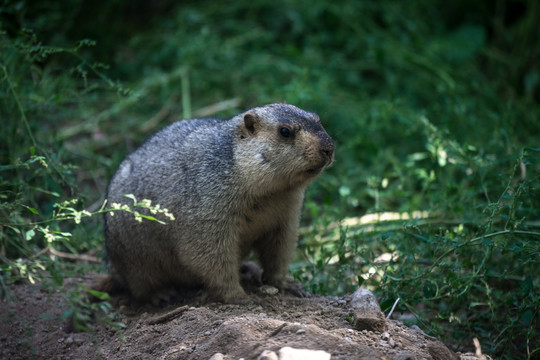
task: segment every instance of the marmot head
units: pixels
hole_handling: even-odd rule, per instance
[[[333,162],[335,145],[332,139],[325,131],[317,114],[305,111],[294,106],[285,104],[273,104],[249,110],[240,115],[238,121],[239,130],[236,157],[242,173],[254,181],[253,186],[267,187],[269,191],[305,186]]]

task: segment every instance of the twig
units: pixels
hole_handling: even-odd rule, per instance
[[[475,337],[474,339],[473,337],[473,341],[475,348],[475,354],[479,359],[483,359],[483,357],[481,347],[479,340]]]
[[[391,316],[400,299],[399,296],[394,303],[389,313],[386,318],[386,319],[390,319]]]
[[[97,263],[97,264],[102,263],[102,260],[96,257],[89,255],[85,254],[81,254],[77,255],[58,251],[50,247],[49,247],[51,255],[52,255],[73,260],[82,261],[86,262]]]
[[[72,254],[64,252],[59,251],[49,246],[40,251],[31,257],[36,258],[40,256],[48,253],[54,256],[84,262],[96,263],[97,264],[102,263],[102,259],[86,254]]]
[[[209,105],[198,109],[193,112],[193,116],[198,117],[207,117],[221,111],[233,108],[239,106],[241,102],[241,98],[234,98],[227,100],[215,103],[216,104]]]
[[[157,316],[150,319],[147,322],[148,325],[154,325],[162,323],[169,321],[178,316],[182,314],[189,309],[189,305],[184,305],[169,312],[162,315]]]
[[[286,325],[287,327],[287,323],[285,322],[282,324],[269,335],[269,337],[273,337],[279,333]]]

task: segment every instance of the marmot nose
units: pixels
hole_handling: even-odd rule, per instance
[[[321,146],[320,150],[323,155],[328,161],[330,163],[333,161],[335,146],[334,142],[329,137],[327,138],[322,141],[320,146]]]
[[[327,158],[331,158],[333,155],[333,149],[327,149],[323,148],[322,150],[321,148],[321,153]]]

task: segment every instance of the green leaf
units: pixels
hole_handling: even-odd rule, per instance
[[[74,307],[70,307],[66,311],[65,310],[61,316],[61,320],[63,321],[67,319],[74,314],[75,310]]]
[[[526,297],[531,291],[533,287],[533,282],[531,277],[530,275],[526,277],[524,281],[522,281],[520,288],[520,293],[521,297]]]
[[[11,226],[6,226],[9,228],[15,232],[15,233],[20,234],[21,232],[18,228]]]
[[[25,240],[28,241],[32,239],[35,235],[35,231],[32,229],[30,230],[28,230],[25,235]]]
[[[531,323],[533,316],[533,314],[531,310],[529,309],[527,309],[522,315],[520,319],[520,323],[524,326],[529,326]]]
[[[99,300],[106,301],[110,299],[110,298],[109,294],[105,292],[101,292],[96,290],[90,289],[86,290],[92,295],[99,299]]]
[[[135,204],[137,201],[134,195],[132,194],[124,194],[124,197],[134,200],[133,201]]]
[[[158,222],[158,223],[162,224],[166,224],[166,223],[152,216],[140,214],[138,215],[145,219]]]

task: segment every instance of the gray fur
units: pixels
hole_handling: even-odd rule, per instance
[[[274,104],[249,110],[228,120],[210,119],[185,120],[171,124],[148,139],[143,145],[124,160],[110,182],[107,198],[109,203],[132,204],[123,194],[134,194],[138,200],[149,199],[174,214],[175,221],[165,219],[166,225],[146,220],[139,224],[130,213],[117,212],[105,216],[106,244],[113,281],[130,292],[135,298],[148,299],[155,291],[168,286],[204,285],[212,294],[227,302],[240,300],[245,295],[239,280],[240,262],[253,250],[257,254],[263,269],[262,281],[278,287],[282,284],[296,244],[299,219],[305,188],[319,173],[333,162],[334,143],[323,128],[317,115],[290,105]],[[279,131],[284,126],[291,130],[291,137],[284,137]]]

